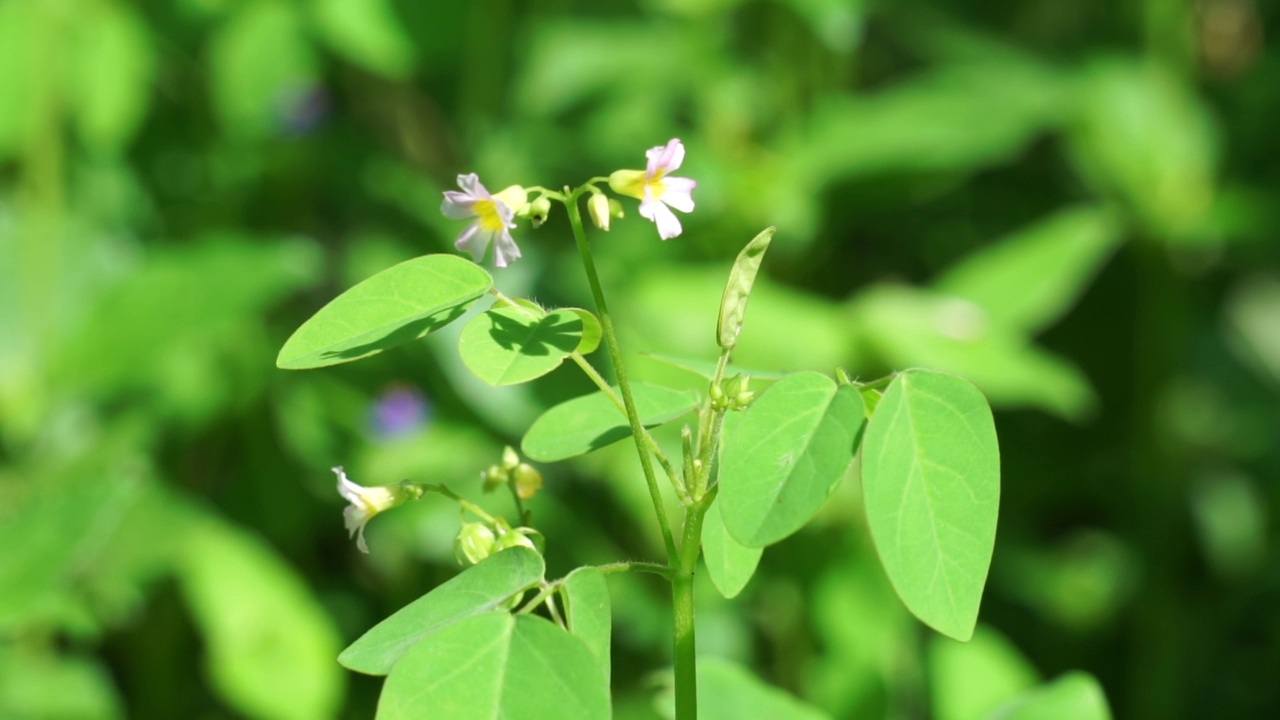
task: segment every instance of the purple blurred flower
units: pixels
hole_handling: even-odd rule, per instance
[[[429,403],[420,392],[411,387],[403,385],[395,385],[386,389],[374,404],[371,410],[371,421],[372,431],[375,436],[384,439],[390,439],[408,434],[422,427],[429,421],[431,408]]]

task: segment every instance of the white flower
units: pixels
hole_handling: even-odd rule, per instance
[[[610,187],[617,193],[640,199],[640,216],[655,222],[660,236],[664,240],[678,236],[682,231],[681,223],[671,211],[671,207],[684,213],[693,212],[694,204],[691,194],[697,183],[690,178],[670,177],[669,173],[679,168],[683,161],[685,152],[684,147],[680,140],[673,138],[666,145],[652,148],[646,152],[647,166],[646,171],[628,170],[615,171],[609,178]]]
[[[508,230],[516,227],[513,216],[527,204],[527,194],[521,186],[511,186],[492,196],[480,182],[477,174],[458,175],[457,182],[462,191],[445,191],[441,211],[449,219],[474,219],[456,241],[456,248],[470,253],[475,262],[480,262],[490,244],[494,246],[494,262],[497,267],[504,267],[522,256]]]
[[[401,504],[414,496],[408,487],[401,485],[365,487],[349,480],[341,466],[331,468],[338,478],[338,491],[342,497],[350,503],[344,510],[343,514],[345,526],[351,536],[357,536],[357,545],[361,552],[369,552],[363,533],[365,525],[378,514]]]

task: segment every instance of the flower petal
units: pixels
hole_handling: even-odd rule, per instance
[[[673,238],[681,234],[682,226],[678,219],[665,204],[659,201],[648,200],[640,205],[640,212],[642,216],[655,222],[661,239],[665,240]]]
[[[658,161],[659,167],[663,170],[664,174],[678,169],[682,164],[685,154],[685,149],[681,141],[677,138],[672,138],[663,149]]]
[[[505,268],[510,262],[520,258],[521,254],[510,233],[505,230],[495,238],[494,244],[494,261],[496,266],[500,268]]]
[[[457,176],[457,183],[462,190],[473,199],[490,199],[491,195],[484,186],[480,182],[476,173],[471,173]]]
[[[467,227],[455,242],[455,247],[459,250],[470,253],[474,262],[479,263],[483,260],[484,255],[491,239],[491,233],[481,231],[479,222],[474,222]]]
[[[475,200],[464,194],[456,191],[446,191],[444,194],[445,198],[440,209],[442,214],[447,218],[457,220],[472,218],[476,216],[474,208]]]
[[[694,201],[689,192],[668,188],[662,194],[660,200],[667,205],[682,212],[688,213],[694,211]]]
[[[355,504],[345,507],[343,513],[344,525],[349,534],[349,537],[353,535],[364,526],[368,519],[367,515],[362,508]]]

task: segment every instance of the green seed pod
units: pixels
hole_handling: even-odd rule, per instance
[[[731,350],[735,347],[738,336],[742,329],[748,299],[762,260],[774,234],[776,228],[770,227],[760,233],[744,247],[735,261],[723,295],[717,327],[717,341],[722,349]]]

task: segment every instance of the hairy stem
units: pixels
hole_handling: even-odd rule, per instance
[[[649,449],[645,440],[646,433],[640,421],[623,363],[620,349],[585,234],[578,205],[579,191],[569,195],[566,205],[570,222],[591,289],[601,324],[603,337],[611,359],[642,468],[661,532],[669,563],[675,566],[678,557],[668,518],[653,469]]]

